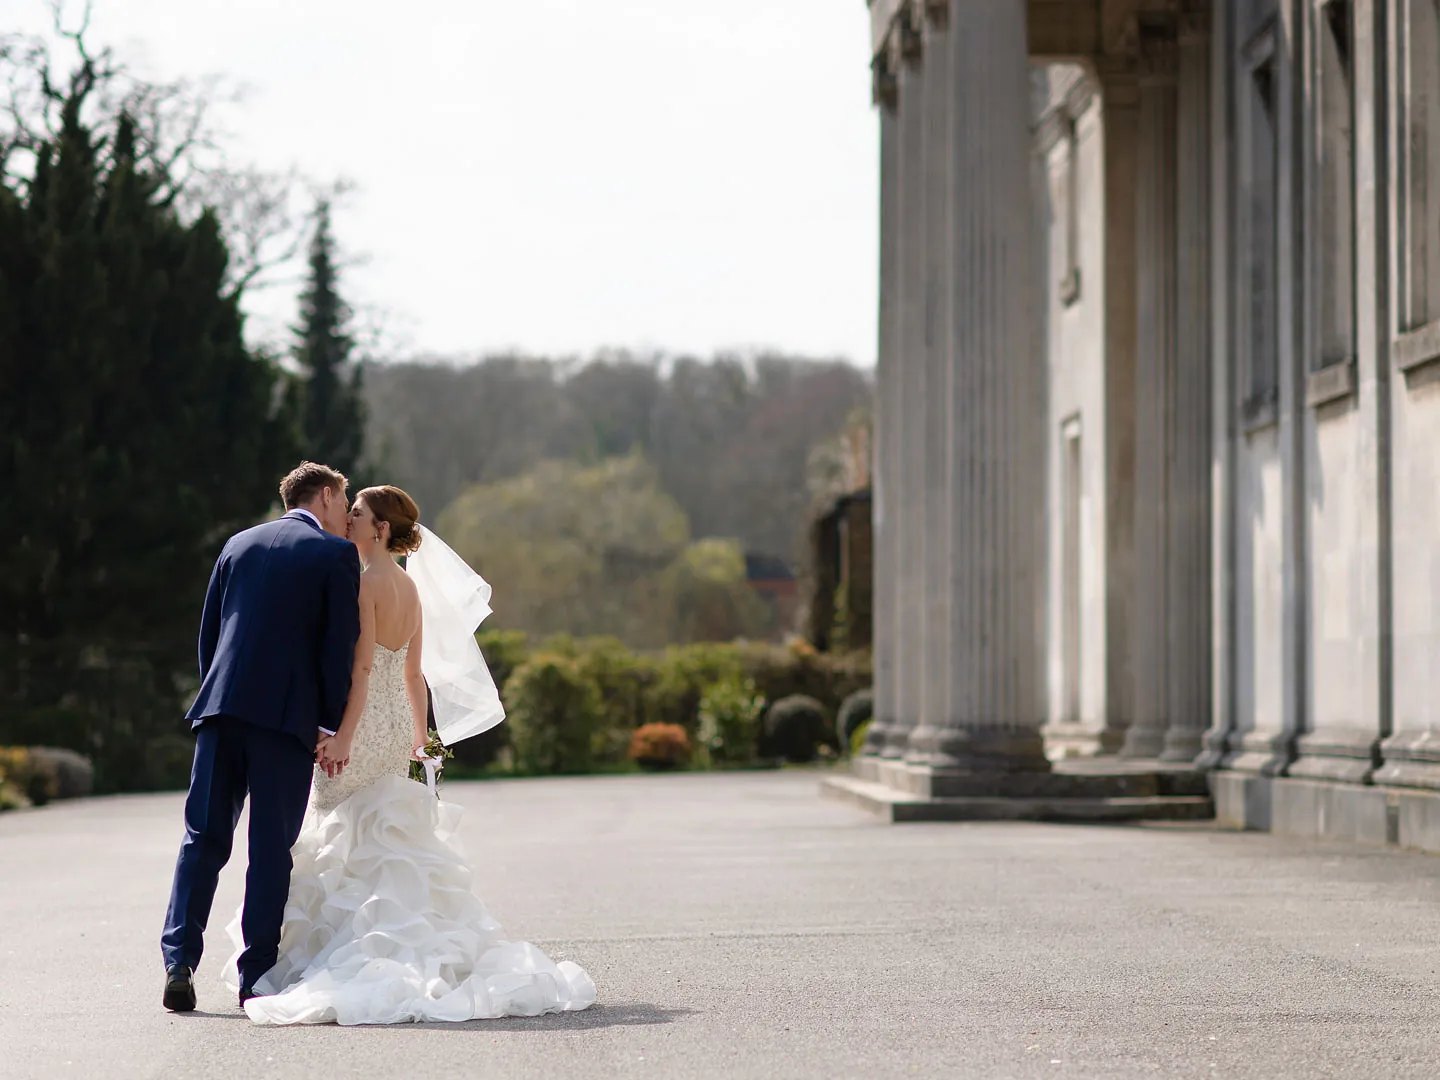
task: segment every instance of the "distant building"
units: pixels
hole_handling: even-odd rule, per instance
[[[807,639],[819,650],[871,648],[873,627],[872,493],[868,489],[841,495],[815,517],[811,531],[812,578],[809,583]]]
[[[769,625],[771,638],[779,640],[794,627],[800,601],[799,583],[793,569],[779,557],[748,552],[745,556],[747,583],[766,604],[770,614]]]

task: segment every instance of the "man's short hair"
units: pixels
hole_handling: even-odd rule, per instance
[[[334,491],[343,498],[348,487],[348,480],[342,473],[326,465],[305,461],[285,476],[278,489],[286,512],[310,503],[326,488]]]

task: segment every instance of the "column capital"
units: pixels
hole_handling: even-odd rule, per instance
[[[1178,68],[1178,51],[1175,21],[1168,19],[1141,23],[1139,30],[1136,71],[1137,80],[1140,86],[1167,86],[1176,84]]]
[[[1137,66],[1132,58],[1102,57],[1095,60],[1095,76],[1099,83],[1104,107],[1107,114],[1116,109],[1123,108],[1134,109],[1138,104],[1138,79]]]
[[[909,0],[868,0],[871,22],[871,50],[872,58],[881,54],[887,49],[897,13]]]
[[[1177,17],[1176,24],[1176,36],[1180,46],[1189,46],[1209,43],[1211,32],[1212,18],[1208,6],[1188,1],[1182,8]]]
[[[882,52],[875,57],[871,64],[872,78],[872,105],[892,111],[898,107],[899,99],[898,79],[888,52]]]
[[[899,11],[894,28],[894,38],[900,61],[913,67],[919,65],[923,57],[925,17],[924,0],[908,0]]]

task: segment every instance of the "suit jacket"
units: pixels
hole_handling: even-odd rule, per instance
[[[289,515],[238,533],[225,544],[212,573],[203,610],[199,644],[201,688],[187,716],[194,728],[211,716],[229,716],[257,726],[292,734],[313,749],[321,727],[338,730],[348,696],[359,629],[358,601],[360,562],[352,543],[326,533],[303,515]]]

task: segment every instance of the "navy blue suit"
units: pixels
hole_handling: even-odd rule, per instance
[[[230,857],[235,828],[248,792],[250,800],[249,857],[242,925],[246,947],[239,961],[241,987],[251,987],[276,961],[292,865],[290,852],[302,825],[313,773],[313,754],[320,729],[338,730],[346,706],[359,630],[358,595],[361,564],[351,543],[326,533],[304,515],[294,513],[240,533],[228,540],[215,566],[205,600],[199,642],[201,689],[187,716],[198,738],[185,812],[186,834],[179,854],[162,943],[164,964],[197,967],[220,870]]]

